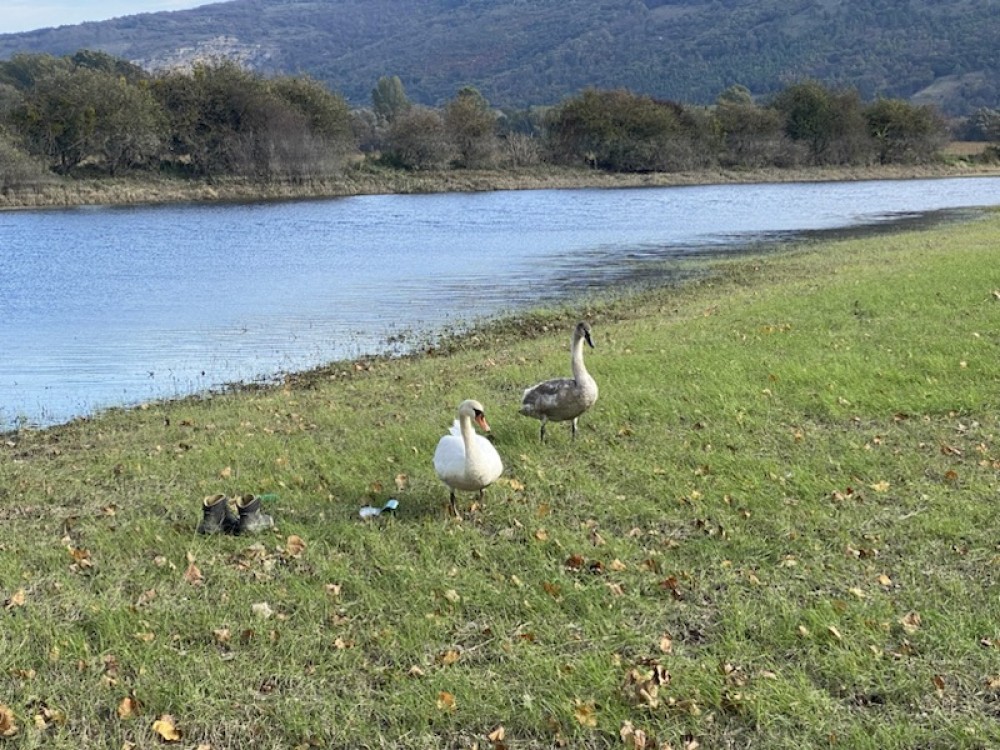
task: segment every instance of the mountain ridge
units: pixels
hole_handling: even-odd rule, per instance
[[[308,0],[231,0],[186,10],[152,13],[0,36],[0,60],[21,52],[70,54],[84,48],[100,50],[155,70],[219,56],[231,57],[264,74],[309,74],[359,106],[370,104],[370,91],[381,75],[399,75],[413,101],[438,106],[464,85],[474,85],[495,106],[514,107],[554,104],[588,86],[618,88],[691,104],[707,104],[732,84],[745,85],[755,96],[766,96],[797,80],[813,78],[830,85],[856,88],[864,99],[888,96],[935,104],[951,115],[966,115],[980,107],[996,107],[1000,94],[1000,17],[992,0],[960,0],[945,7],[926,0],[557,0]]]

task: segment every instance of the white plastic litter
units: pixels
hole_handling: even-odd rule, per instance
[[[373,506],[365,505],[360,510],[360,517],[365,520],[379,516],[384,513],[393,513],[399,507],[399,502],[394,498],[390,498],[380,509]]]

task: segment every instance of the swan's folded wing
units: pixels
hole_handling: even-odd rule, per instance
[[[568,378],[558,378],[541,382],[525,390],[522,399],[521,413],[525,414],[544,413],[558,406],[568,393],[572,391],[576,385],[575,380]]]

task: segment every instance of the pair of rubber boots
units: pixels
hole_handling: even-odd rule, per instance
[[[196,530],[201,534],[214,534],[218,533],[235,534],[254,533],[272,528],[274,524],[273,516],[261,512],[261,497],[252,495],[244,495],[236,501],[237,515],[230,509],[228,497],[220,494],[204,498],[203,504],[203,517]]]

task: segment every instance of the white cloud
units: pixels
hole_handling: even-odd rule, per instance
[[[98,21],[116,17],[148,12],[180,10],[206,4],[212,0],[41,0],[5,0],[0,18],[0,33],[11,33],[55,26],[76,24],[88,21]]]

